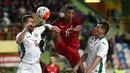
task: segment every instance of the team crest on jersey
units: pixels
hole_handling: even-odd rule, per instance
[[[34,36],[37,37],[38,37],[38,34],[34,33]]]

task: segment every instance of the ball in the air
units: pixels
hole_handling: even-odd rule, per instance
[[[43,19],[43,20],[47,20],[48,19],[50,15],[50,11],[47,7],[43,6],[40,7],[39,6],[36,12],[36,13],[38,16],[39,17]]]

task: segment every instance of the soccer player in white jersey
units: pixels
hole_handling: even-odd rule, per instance
[[[105,36],[109,30],[109,24],[105,22],[99,22],[98,24],[93,31],[93,35],[89,38],[86,49],[85,48],[85,52],[81,59],[76,66],[75,65],[74,72],[76,73],[76,72],[80,65],[81,64],[85,61],[86,61],[87,65],[87,67],[84,72],[85,73],[106,73],[105,68],[105,64],[107,56],[106,56],[108,52],[108,42],[105,37]]]
[[[56,26],[53,26],[49,24],[45,24],[39,27],[35,27],[36,25],[32,16],[30,15],[25,15],[22,20],[23,26],[24,24],[24,29],[18,34],[16,38],[16,42],[19,46],[21,55],[21,61],[18,68],[17,73],[42,73],[39,61],[42,51],[41,53],[40,49],[39,44],[41,40],[41,35],[45,30],[47,28],[53,31],[60,33],[61,30]]]

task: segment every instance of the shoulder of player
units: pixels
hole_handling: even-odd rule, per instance
[[[46,29],[42,24],[41,26],[35,27],[33,32],[39,32],[40,29]]]
[[[17,38],[22,32],[23,31],[19,32],[16,36]]]
[[[35,27],[34,30],[36,30],[42,27],[45,28],[42,24],[41,26]]]
[[[102,38],[101,40],[100,38],[100,43],[104,44],[104,45],[108,44],[108,42],[106,38]]]
[[[93,41],[94,39],[95,41],[95,36],[91,36],[90,38],[89,36],[88,43],[92,43]]]
[[[95,36],[93,36],[89,37],[90,40],[94,40],[95,38]]]
[[[56,67],[60,67],[56,64],[55,65]]]

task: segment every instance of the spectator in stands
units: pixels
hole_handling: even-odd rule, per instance
[[[42,73],[45,73],[44,69],[45,69],[46,64],[42,61],[40,59],[40,64],[42,71]]]
[[[121,62],[118,67],[118,69],[115,69],[114,73],[126,73],[122,66]]]
[[[56,57],[52,56],[50,58],[50,64],[49,64],[46,66],[44,71],[46,72],[44,73],[60,73],[60,71],[59,66],[55,64],[55,58]]]

